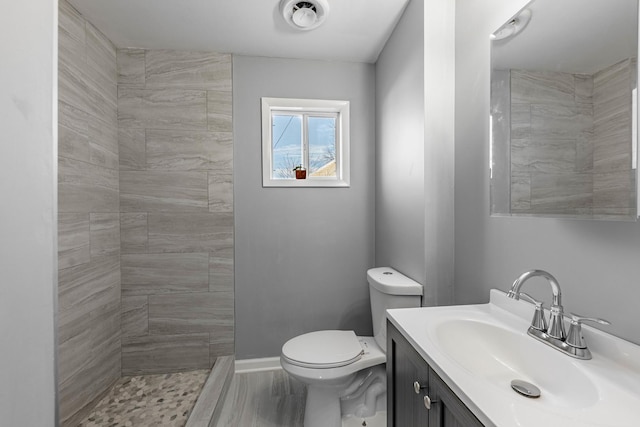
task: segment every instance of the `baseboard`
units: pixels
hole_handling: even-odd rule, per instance
[[[267,371],[281,369],[280,361],[280,357],[269,357],[267,358],[245,359],[235,361],[235,373],[241,373]]]

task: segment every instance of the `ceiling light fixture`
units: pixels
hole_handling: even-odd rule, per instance
[[[497,31],[490,35],[490,40],[501,40],[509,38],[514,36],[525,28],[529,22],[531,18],[531,10],[525,8],[524,10],[497,30]]]
[[[306,31],[314,29],[321,25],[327,17],[329,10],[329,6],[326,0],[310,0],[306,1],[294,0],[281,0],[280,5],[280,10],[286,22],[295,29]]]

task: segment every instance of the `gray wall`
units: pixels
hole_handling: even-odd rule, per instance
[[[353,329],[359,334],[372,334],[366,271],[374,262],[374,66],[369,64],[277,59],[236,56],[233,61],[234,121],[235,151],[234,156],[235,221],[236,243],[235,261],[236,323],[236,358],[244,359],[279,355],[283,343],[293,336],[319,329]],[[261,134],[260,97],[282,97],[350,100],[351,106],[351,186],[347,188],[263,188],[261,170]]]
[[[424,220],[425,206],[424,193],[425,189],[424,174],[425,115],[424,74],[424,1],[411,1],[376,62],[376,265],[393,267],[421,284],[425,284],[425,246],[424,242],[425,224]]]
[[[487,302],[490,288],[508,289],[515,278],[523,271],[533,268],[545,269],[557,277],[561,285],[566,309],[586,315],[604,317],[614,324],[606,330],[640,344],[639,314],[640,288],[636,284],[640,269],[640,224],[636,223],[587,221],[533,218],[490,218],[489,213],[488,141],[489,91],[489,48],[488,35],[513,15],[525,4],[526,0],[489,0],[482,2],[471,0],[459,0],[456,9],[456,192],[455,301],[462,304]],[[540,296],[549,294],[542,281],[533,282],[525,286],[531,290],[540,287]]]
[[[424,240],[426,273],[424,305],[438,304],[439,305],[453,303],[454,269],[454,172],[455,168],[454,145],[455,123],[454,124],[455,74],[455,18],[456,0],[425,0],[424,22],[425,58],[425,234]]]
[[[392,266],[425,286],[423,305],[443,304],[450,303],[452,299],[454,253],[453,190],[453,96],[454,92],[453,69],[454,1],[424,1],[413,0],[409,4],[376,63],[376,264]]]
[[[118,53],[118,107],[122,265],[122,375],[158,373],[209,368],[219,356],[233,354],[233,205],[232,182],[233,144],[231,105],[231,56],[227,54],[168,50],[120,49]]]
[[[3,131],[0,146],[0,196],[2,203],[0,214],[0,330],[3,345],[0,354],[0,412],[3,426],[55,426],[55,370],[54,321],[56,278],[56,147],[54,114],[56,86],[56,72],[55,20],[57,3],[49,0],[35,0],[28,2],[10,2],[3,5],[3,24],[0,28],[0,35],[5,42],[0,46],[0,55],[5,66],[0,69],[0,127]]]
[[[116,50],[114,45],[70,5],[63,0],[59,4],[59,112],[58,237],[58,342],[58,383],[60,398],[60,418],[63,425],[76,425],[85,414],[81,410],[103,394],[120,376],[121,367],[120,316],[120,223],[118,193],[118,152],[116,98]]]

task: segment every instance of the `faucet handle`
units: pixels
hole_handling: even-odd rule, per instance
[[[546,320],[544,316],[543,306],[543,302],[535,299],[526,293],[520,291],[519,296],[527,301],[531,302],[535,305],[535,309],[533,318],[531,323],[531,327],[538,330],[543,331],[547,331],[547,324]]]
[[[582,331],[581,324],[586,321],[598,323],[604,325],[610,325],[611,323],[605,319],[585,317],[572,313],[570,315],[570,325],[568,333],[566,339],[566,344],[573,347],[580,348],[587,348],[586,344],[582,335]]]

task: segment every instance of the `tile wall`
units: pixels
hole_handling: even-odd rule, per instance
[[[635,170],[632,170],[632,151],[631,147],[632,121],[630,106],[632,102],[632,91],[636,84],[636,60],[635,58],[622,61],[600,71],[593,76],[594,146],[593,158],[594,178],[594,199],[593,203],[594,215],[634,215],[636,210],[635,193]]]
[[[593,183],[592,173],[593,140],[592,136],[593,118],[591,95],[594,81],[590,77],[566,73],[543,71],[511,70],[511,197],[512,213],[591,214]]]
[[[124,375],[167,372],[210,367],[218,356],[233,354],[234,317],[233,312],[233,204],[232,165],[233,157],[231,85],[231,56],[224,54],[160,50],[122,49],[117,52],[118,76],[118,119],[121,252],[122,274],[122,371]]]
[[[233,193],[232,182],[231,55],[174,51],[119,50],[65,0],[59,1],[59,277],[58,364],[61,425],[76,425],[94,401],[101,397],[121,375],[171,372],[211,367],[217,356],[233,354]]]
[[[628,215],[633,208],[631,192],[635,185],[631,168],[631,90],[635,82],[633,75],[634,63],[628,59],[591,75],[541,71],[511,70],[511,208],[513,213],[587,215]]]
[[[121,373],[120,308],[120,210],[118,169],[117,94],[116,47],[65,1],[59,1],[59,176],[58,189],[59,209],[58,240],[58,381],[61,425],[77,425],[80,410],[100,396],[119,378]]]

